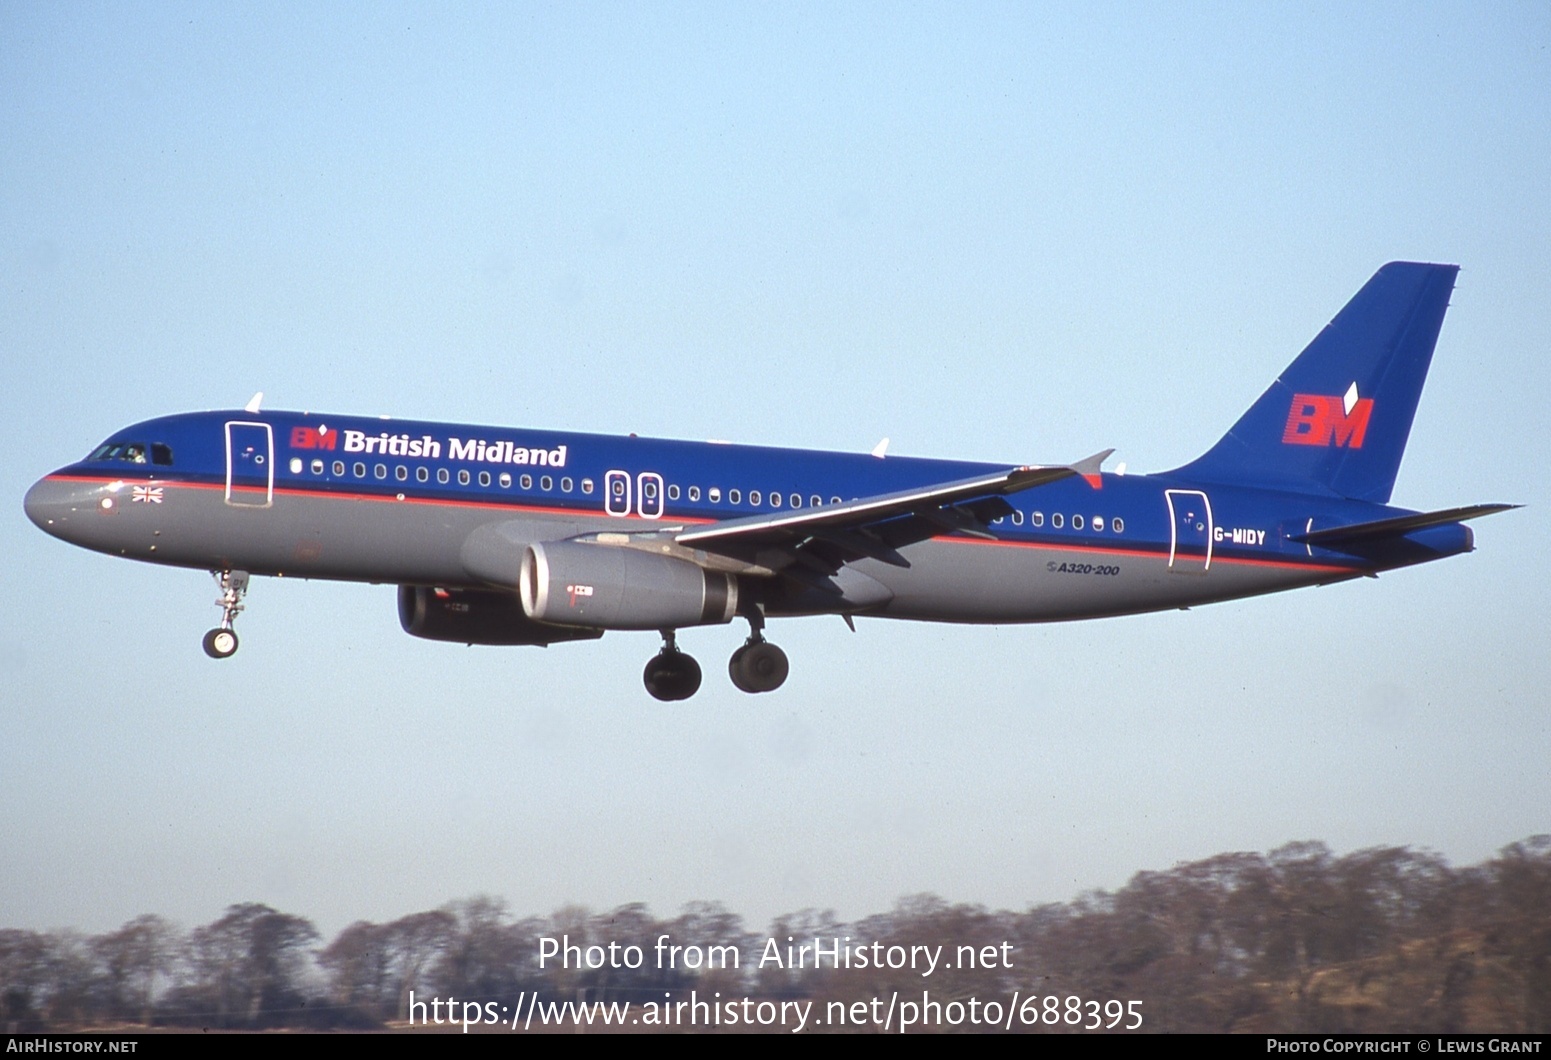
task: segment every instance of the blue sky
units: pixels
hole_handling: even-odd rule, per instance
[[[754,923],[809,905],[865,916],[914,891],[1012,909],[1062,899],[1185,859],[1318,837],[1341,849],[1408,843],[1468,864],[1551,824],[1544,396],[1551,392],[1551,10],[1544,5],[849,5],[11,5],[0,8],[0,533],[8,561],[0,572],[0,925],[104,930],[149,910],[195,925],[246,899],[314,918],[326,932],[490,892],[524,913],[647,900],[662,915],[693,899],[721,900]],[[981,629],[830,619],[775,624],[794,671],[779,694],[745,698],[720,678],[739,629],[685,631],[709,678],[690,703],[660,706],[639,688],[651,634],[545,649],[465,649],[414,641],[398,630],[391,587],[259,581],[241,620],[243,651],[216,665],[197,646],[217,616],[207,575],[118,562],[45,538],[22,515],[25,487],[127,423],[168,412],[239,405],[260,389],[273,407],[861,450],[890,435],[894,453],[1014,462],[1071,460],[1109,445],[1137,472],[1176,466],[1209,446],[1382,262],[1398,258],[1463,265],[1395,497],[1417,509],[1498,500],[1529,505],[1477,525],[1477,553],[1381,579],[1178,613],[1061,626]]]

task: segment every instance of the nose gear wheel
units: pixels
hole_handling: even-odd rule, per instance
[[[203,649],[208,656],[215,659],[226,659],[235,653],[239,645],[239,640],[233,626],[237,614],[244,610],[243,599],[249,585],[249,575],[247,571],[233,570],[212,572],[220,590],[220,595],[215,602],[222,610],[222,618],[219,626],[205,633],[202,644]]]

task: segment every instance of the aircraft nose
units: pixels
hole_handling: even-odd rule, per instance
[[[68,485],[54,481],[46,477],[33,484],[24,497],[24,509],[29,519],[42,530],[56,537],[64,537],[66,525],[72,513],[74,492]]]

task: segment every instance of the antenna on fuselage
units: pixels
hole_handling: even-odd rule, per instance
[[[885,457],[890,441],[889,437],[885,436],[880,441],[870,452],[873,457],[881,459]]]
[[[259,413],[264,393],[260,391],[255,393],[249,401],[244,407],[244,411],[253,414]]]

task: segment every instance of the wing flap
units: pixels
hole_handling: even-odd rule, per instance
[[[849,554],[850,558],[871,558],[892,566],[908,569],[911,564],[898,551],[864,529],[854,530],[814,528],[810,535],[815,542],[831,545],[842,554]]]

